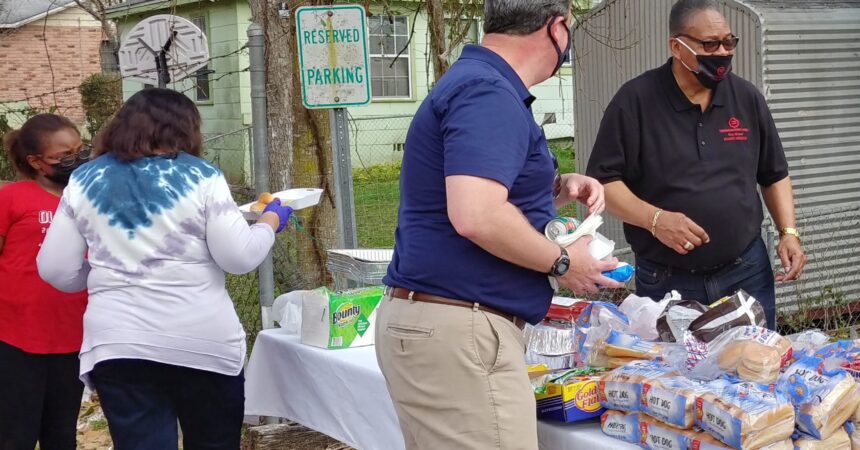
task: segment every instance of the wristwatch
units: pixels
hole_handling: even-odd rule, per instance
[[[782,228],[779,232],[780,237],[784,236],[785,235],[790,235],[795,236],[799,241],[801,238],[799,231],[795,228],[789,227],[785,227],[787,228]]]
[[[550,270],[549,275],[555,277],[560,277],[566,274],[570,267],[570,259],[568,254],[565,248],[561,247],[560,246],[561,254],[555,262]]]

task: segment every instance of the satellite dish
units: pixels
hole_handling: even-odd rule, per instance
[[[181,17],[172,15],[155,15],[142,20],[127,34],[119,50],[119,63],[122,77],[146,84],[163,85],[172,80],[176,81],[186,78],[205,66],[209,60],[208,42],[204,33],[190,21]],[[159,83],[159,74],[165,78]],[[166,70],[159,70],[162,65],[166,66]]]

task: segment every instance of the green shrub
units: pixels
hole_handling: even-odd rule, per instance
[[[96,73],[87,78],[79,87],[82,104],[86,119],[86,129],[93,138],[113,116],[122,104],[122,84],[118,74],[106,74]]]

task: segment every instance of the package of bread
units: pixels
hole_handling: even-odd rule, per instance
[[[691,429],[695,423],[696,417],[696,410],[695,406],[697,397],[707,392],[706,386],[702,383],[680,376],[657,378],[643,383],[640,411],[660,420],[664,423],[683,429]]]
[[[640,436],[639,413],[635,412],[630,412],[607,410],[601,417],[601,428],[604,434],[613,438],[636,444],[640,443]]]
[[[642,386],[645,382],[666,376],[678,375],[673,369],[653,361],[636,360],[626,365],[613,370],[603,375],[598,384],[598,394],[603,408],[610,409],[635,412],[640,410]]]
[[[762,327],[766,327],[766,319],[761,304],[743,290],[739,290],[735,295],[721,299],[710,305],[708,310],[690,324],[689,330],[697,340],[704,342],[710,342],[725,332],[733,328],[752,325]]]
[[[770,384],[776,382],[779,376],[783,361],[780,348],[766,345],[755,341],[746,340],[732,342],[719,352],[718,359],[718,365],[720,369],[730,373],[737,374],[740,379],[762,384]]]
[[[849,437],[851,444],[851,450],[860,450],[860,429],[855,421],[851,420],[851,421],[846,422],[844,428]]]
[[[819,440],[807,435],[801,434],[794,439],[794,450],[852,450],[851,440],[848,434],[844,428],[841,427],[826,439]]]
[[[799,360],[793,364],[779,377],[778,388],[789,397],[795,409],[798,430],[816,439],[826,439],[842,427],[854,414],[860,404],[860,393],[852,376],[840,369],[824,372],[824,364],[822,360],[812,357]]]
[[[653,450],[685,450],[689,449],[697,433],[689,430],[683,430],[665,425],[656,419],[644,414],[640,414],[640,446],[646,449]]]
[[[657,319],[656,326],[660,339],[664,342],[682,342],[685,331],[689,329],[690,324],[708,310],[708,307],[694,300],[672,300]]]
[[[605,352],[607,356],[612,357],[643,359],[653,360],[660,356],[663,348],[661,344],[645,341],[641,339],[638,335],[621,332],[616,330],[612,330],[606,339]]]
[[[762,383],[774,382],[780,369],[788,365],[792,355],[791,342],[776,332],[768,329],[756,326],[741,326],[729,330],[708,342],[699,340],[690,332],[686,333],[684,342],[687,353],[686,367],[691,370],[705,360],[716,360],[713,365],[726,372],[739,375],[744,380]]]
[[[708,385],[709,391],[696,399],[696,425],[724,443],[736,449],[754,449],[788,439],[794,431],[795,421],[794,409],[786,396],[778,390],[768,390],[765,386],[748,382],[733,384],[722,381]]]
[[[706,433],[698,433],[690,445],[690,450],[734,450],[733,448],[715,439]],[[753,449],[751,450],[794,450],[794,443],[791,439],[788,439]]]

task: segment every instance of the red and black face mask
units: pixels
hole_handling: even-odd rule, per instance
[[[702,85],[707,88],[712,90],[716,88],[719,83],[729,76],[732,70],[732,63],[733,55],[699,55],[682,40],[674,38],[696,56],[699,67],[699,71],[693,71],[681,60],[684,67],[694,74]]]

